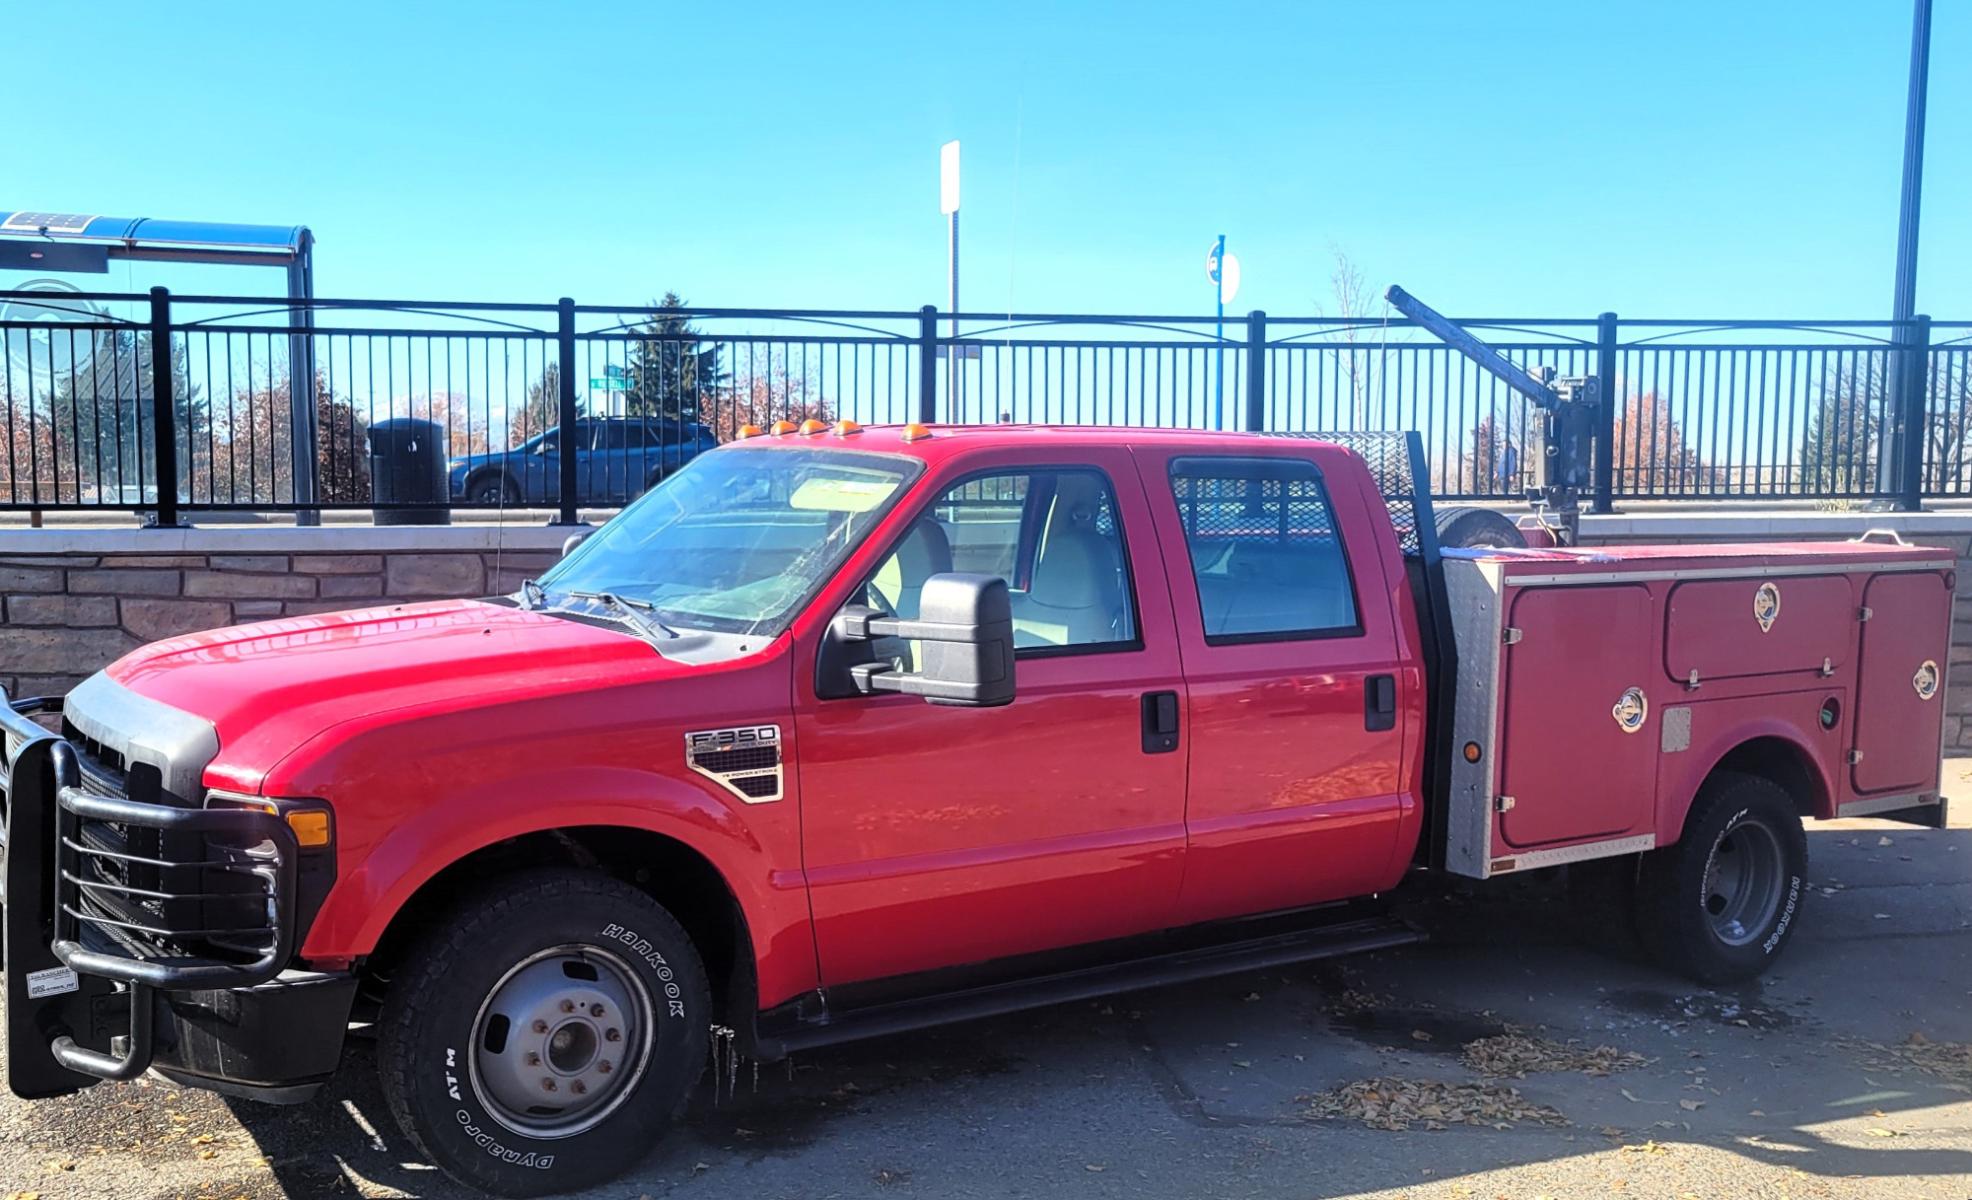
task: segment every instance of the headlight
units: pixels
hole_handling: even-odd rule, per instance
[[[447,467],[448,471],[456,472],[465,469],[470,465],[468,461],[464,459],[455,459],[447,461]]]

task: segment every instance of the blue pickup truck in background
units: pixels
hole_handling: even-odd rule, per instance
[[[572,452],[576,458],[577,504],[595,506],[627,504],[672,471],[719,443],[713,431],[700,423],[680,420],[603,417],[578,420],[572,447],[565,445],[560,427],[552,428],[510,450],[455,457],[447,463],[451,499],[456,503],[495,505],[539,505],[556,503],[560,492],[560,455]]]

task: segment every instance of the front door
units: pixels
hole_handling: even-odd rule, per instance
[[[1143,492],[1126,451],[1078,450],[1074,462],[961,473],[932,485],[933,500],[913,516],[855,599],[913,618],[925,578],[951,570],[996,573],[1009,582],[1016,626],[1018,698],[999,708],[945,707],[898,695],[817,699],[810,670],[797,682],[796,731],[802,800],[804,857],[823,981],[834,986],[1145,932],[1172,924],[1182,865],[1185,752],[1183,732],[1154,744],[1146,734],[1146,709],[1175,717],[1183,710],[1179,660]]]
[[[1337,454],[1336,469],[1350,473],[1330,488],[1304,448],[1284,446],[1239,456],[1208,456],[1141,449],[1139,455],[1165,549],[1189,699],[1188,845],[1181,920],[1193,922],[1289,909],[1371,892],[1392,885],[1403,871],[1402,830],[1418,819],[1413,793],[1417,757],[1419,681],[1397,631],[1384,559],[1396,557],[1381,515],[1365,506],[1373,488],[1360,463]]]

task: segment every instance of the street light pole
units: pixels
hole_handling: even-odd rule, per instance
[[[948,281],[949,285],[950,337],[946,350],[948,365],[948,417],[956,423],[962,417],[961,392],[962,385],[959,317],[959,141],[953,140],[941,146],[941,210],[948,218]]]
[[[1932,0],[1915,0],[1903,162],[1893,319],[1901,322],[1913,319],[1928,80],[1928,65]]]
[[[1216,308],[1215,341],[1214,408],[1213,424],[1215,430],[1224,430],[1223,409],[1224,309],[1225,297],[1225,235],[1221,234],[1217,238],[1214,254],[1215,269],[1213,273],[1215,286]]]
[[[1886,426],[1894,433],[1878,460],[1878,491],[1895,509],[1915,508],[1921,491],[1921,459],[1927,415],[1922,391],[1926,368],[1913,347],[1915,339],[1915,291],[1927,95],[1932,0],[1914,0],[1894,291],[1892,340],[1900,351],[1891,355],[1886,379],[1888,408]]]

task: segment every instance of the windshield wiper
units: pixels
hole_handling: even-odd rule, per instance
[[[527,578],[521,581],[520,590],[522,598],[521,605],[523,609],[531,610],[545,603],[546,597],[546,591],[544,587],[537,579]]]
[[[615,611],[650,638],[675,638],[683,636],[653,616],[655,606],[643,601],[630,600],[607,591],[568,590],[564,594],[573,597],[600,601]]]

